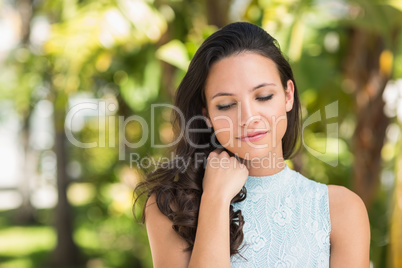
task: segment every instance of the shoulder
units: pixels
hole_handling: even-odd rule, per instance
[[[154,192],[148,199],[145,205],[145,210],[144,208],[145,216],[145,222],[148,233],[152,235],[155,229],[156,230],[157,230],[161,228],[166,230],[168,226],[172,226],[172,222],[159,210],[156,200],[156,195]]]
[[[356,225],[359,225],[359,227],[365,227],[369,228],[368,221],[368,216],[366,208],[364,203],[360,197],[355,193],[347,188],[343,186],[333,185],[328,185],[328,195],[332,229],[334,232],[338,228],[352,228]]]
[[[347,188],[343,186],[335,185],[328,185],[328,193],[330,212],[334,215],[330,216],[332,221],[332,216],[335,217],[334,220],[340,220],[344,221],[354,217],[356,221],[357,220],[363,221],[368,220],[367,211],[364,203],[360,197],[355,193]]]
[[[145,206],[145,222],[148,234],[150,240],[156,239],[159,237],[163,236],[175,238],[178,238],[178,236],[172,227],[173,227],[173,222],[165,215],[161,212],[157,204],[156,199],[156,195],[154,192],[148,199]]]
[[[190,253],[183,250],[187,247],[186,241],[177,234],[172,227],[173,224],[171,220],[160,211],[156,202],[156,194],[152,194],[148,199],[145,206],[145,222],[153,260],[154,267],[166,267],[166,263],[169,263],[170,267],[187,267],[189,261]]]
[[[367,211],[364,203],[360,197],[352,191],[343,186],[333,185],[328,185],[328,193],[331,227],[331,264],[336,266],[339,264],[353,264],[354,267],[368,267],[369,257],[370,233],[370,226]]]

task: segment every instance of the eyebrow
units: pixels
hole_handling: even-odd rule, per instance
[[[249,91],[250,93],[254,91],[259,88],[267,86],[276,86],[276,84],[272,83],[263,83],[261,84],[260,84],[254,87]],[[235,95],[231,93],[221,92],[216,94],[211,98],[211,100],[219,96],[231,96]]]

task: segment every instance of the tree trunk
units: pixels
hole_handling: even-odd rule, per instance
[[[161,61],[161,66],[162,70],[161,75],[161,88],[163,89],[160,94],[166,95],[166,98],[173,101],[176,89],[175,86],[175,79],[177,72],[177,71],[176,67],[170,64],[163,61]],[[173,25],[169,24],[167,29],[166,31],[157,42],[157,46],[158,48],[165,44],[171,40],[172,30]]]
[[[227,0],[222,0],[218,1],[214,0],[205,0],[205,4],[208,23],[208,24],[217,26],[219,29],[227,24],[229,20],[229,16],[230,6],[232,2],[233,1]]]
[[[24,150],[24,169],[18,185],[18,190],[21,195],[22,199],[22,203],[16,212],[15,219],[16,223],[22,225],[28,225],[36,222],[36,210],[32,205],[30,200],[31,196],[31,186],[30,182],[36,175],[36,166],[38,162],[38,157],[37,152],[31,149],[29,143],[30,133],[29,124],[30,118],[30,113],[25,116],[21,135],[20,135]]]
[[[21,42],[23,45],[27,45],[31,42],[29,41],[30,37],[30,28],[33,11],[33,0],[17,0],[16,3],[18,12],[20,13],[21,23],[21,34],[22,38]]]
[[[16,212],[15,218],[16,224],[26,225],[31,224],[36,222],[35,215],[35,209],[32,205],[30,200],[31,196],[30,182],[36,175],[36,166],[38,162],[38,154],[29,146],[30,132],[30,128],[29,123],[32,110],[29,107],[27,112],[23,112],[23,126],[20,140],[22,141],[24,152],[24,169],[18,185],[18,190],[22,198],[22,203]],[[21,20],[21,45],[29,50],[30,40],[30,27],[32,16],[32,0],[19,0],[16,2]]]
[[[68,98],[63,92],[57,92],[55,96],[54,107],[55,144],[54,149],[57,161],[57,180],[58,202],[55,211],[54,217],[55,222],[54,222],[57,235],[57,245],[52,254],[50,264],[54,267],[70,267],[76,265],[82,264],[82,259],[78,248],[73,239],[73,218],[72,209],[67,198],[68,178],[66,170],[67,155],[66,144],[67,139],[65,135],[64,128],[65,112]]]
[[[354,156],[353,175],[353,189],[363,200],[367,207],[371,205],[375,196],[379,180],[381,168],[381,151],[384,144],[385,133],[390,121],[384,113],[384,103],[382,96],[386,85],[390,77],[390,72],[386,72],[387,69],[380,65],[380,57],[384,54],[385,47],[383,38],[377,34],[361,29],[351,29],[349,36],[350,43],[349,44],[348,54],[345,61],[345,76],[354,95],[356,111],[357,123],[353,138],[353,144],[352,151]]]

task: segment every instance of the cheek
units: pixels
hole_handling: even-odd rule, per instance
[[[282,106],[275,111],[277,111],[273,116],[272,114],[270,122],[272,129],[272,133],[277,135],[277,140],[283,139],[282,138],[283,136],[286,131],[287,125],[287,117],[286,108],[283,106]]]
[[[287,119],[286,115],[284,116],[283,116],[276,122],[275,131],[275,132],[277,136],[276,140],[282,140],[283,137],[286,131],[287,127]]]
[[[236,122],[230,117],[226,116],[220,116],[216,118],[215,119],[213,125],[216,137],[220,144],[224,145],[228,145],[229,141],[234,138],[233,134],[233,130],[235,127]]]

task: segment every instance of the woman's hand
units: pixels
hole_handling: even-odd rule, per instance
[[[248,177],[249,172],[246,166],[238,161],[234,156],[230,157],[229,154],[221,149],[216,149],[209,154],[207,161],[203,182],[203,194],[222,198],[225,200],[230,202],[240,191],[244,185]]]

